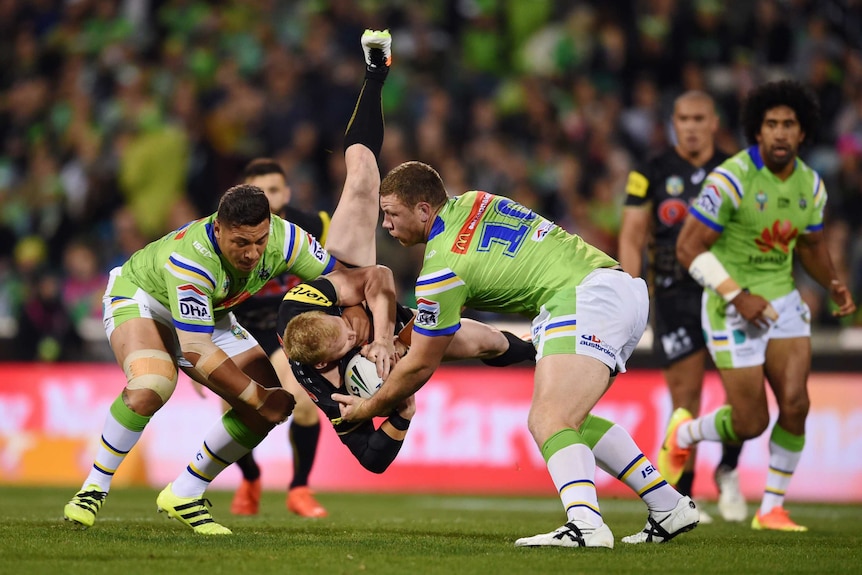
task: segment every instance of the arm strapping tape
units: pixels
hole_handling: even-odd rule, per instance
[[[731,302],[742,290],[738,283],[732,278],[721,263],[711,251],[705,251],[694,258],[688,270],[693,279],[702,286],[712,290],[722,297],[727,303]]]

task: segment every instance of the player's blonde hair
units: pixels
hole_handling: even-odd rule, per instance
[[[328,315],[320,311],[312,311],[298,314],[288,322],[283,335],[284,350],[289,358],[304,364],[313,365],[333,359],[329,357],[330,347],[330,342],[338,338],[339,334],[338,328],[330,322],[324,321]]]

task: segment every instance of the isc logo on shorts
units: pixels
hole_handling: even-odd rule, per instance
[[[440,303],[422,298],[417,298],[417,316],[415,322],[416,325],[424,327],[435,327],[438,325],[440,310]]]
[[[209,301],[206,295],[196,286],[192,284],[186,284],[177,287],[177,295],[179,307],[179,319],[186,320],[212,322],[212,317],[209,308]]]

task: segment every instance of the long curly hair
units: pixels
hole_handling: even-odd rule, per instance
[[[799,82],[794,80],[781,80],[760,85],[749,92],[743,106],[741,121],[745,132],[745,136],[750,145],[756,144],[766,112],[778,106],[786,106],[794,110],[795,114],[806,137],[803,144],[810,144],[817,133],[817,129],[820,119],[820,107],[816,95],[809,89]]]

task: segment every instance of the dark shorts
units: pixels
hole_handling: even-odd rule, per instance
[[[658,292],[653,296],[654,306],[654,351],[660,359],[662,366],[666,367],[706,347],[701,321],[701,305],[702,291],[699,287],[695,289],[677,289]]]

